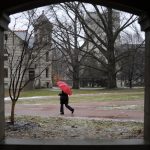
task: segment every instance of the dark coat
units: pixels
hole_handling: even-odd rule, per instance
[[[68,104],[69,98],[68,99],[68,94],[67,94],[62,91],[63,92],[59,93],[60,99],[60,104]]]

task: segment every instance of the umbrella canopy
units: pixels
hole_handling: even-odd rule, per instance
[[[58,87],[65,93],[69,95],[72,95],[72,91],[70,86],[66,83],[62,81],[58,81],[57,84]]]

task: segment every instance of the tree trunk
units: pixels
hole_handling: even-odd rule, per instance
[[[11,113],[11,117],[10,118],[11,124],[15,125],[14,124],[14,113],[16,101],[12,100]]]
[[[79,89],[80,85],[79,80],[79,66],[75,66],[73,70],[73,89]]]
[[[108,43],[107,42],[108,46],[107,48],[108,54],[108,88],[110,89],[118,87],[116,85],[116,65],[115,56],[114,43],[115,45],[113,38],[113,13],[112,8],[108,8],[108,31],[107,35]]]
[[[133,79],[129,80],[129,86],[131,90],[132,87],[132,80]]]
[[[78,19],[76,14],[75,12],[74,27],[74,34],[75,32],[74,37],[74,52],[73,67],[73,89],[79,89],[79,84],[80,86],[79,79],[79,65],[80,65],[78,61],[79,57],[78,59],[79,55],[79,51],[78,46],[77,42],[78,44],[77,29],[77,19]]]
[[[112,66],[109,70],[108,75],[108,81],[107,88],[109,89],[116,88],[117,87],[116,82],[116,76],[115,69],[115,65],[112,65]],[[110,66],[111,66],[111,65],[110,65]]]
[[[117,87],[116,82],[116,65],[114,53],[114,48],[112,43],[109,44],[110,47],[108,49],[109,53],[108,62],[108,87],[107,85],[108,89],[116,88]]]
[[[112,42],[111,44],[111,39],[108,47],[109,54],[108,61],[108,87],[107,85],[108,89],[116,88],[117,87],[116,82],[116,65],[114,51],[114,47]]]

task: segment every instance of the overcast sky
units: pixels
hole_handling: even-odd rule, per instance
[[[11,20],[10,25],[9,23],[9,28],[13,30],[14,28],[14,24],[15,26],[15,30],[25,30],[27,27],[28,22],[26,18],[25,17],[25,16],[20,15],[23,13],[18,13],[10,16]],[[44,10],[46,14],[47,12],[46,13],[47,9],[48,6],[44,6],[46,7],[39,7],[37,10],[37,16],[41,15],[43,10]],[[138,25],[138,21],[135,23],[138,29],[141,33],[143,40],[145,37],[145,35],[143,31],[142,33],[139,23]],[[86,6],[90,9],[91,12],[92,10],[92,8],[90,4]],[[132,33],[132,31],[131,27],[130,27],[126,29],[130,32],[131,31]],[[15,23],[15,18],[17,18],[17,20]],[[125,16],[126,14],[126,16],[130,14],[126,13]],[[61,14],[62,16],[62,13]]]

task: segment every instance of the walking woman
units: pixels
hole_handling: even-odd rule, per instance
[[[63,92],[59,93],[60,99],[60,114],[63,115],[64,113],[64,104],[65,106],[65,107],[69,109],[72,113],[73,115],[74,111],[74,107],[73,109],[72,107],[68,105],[69,101],[68,93],[67,95],[66,93],[62,91]]]

